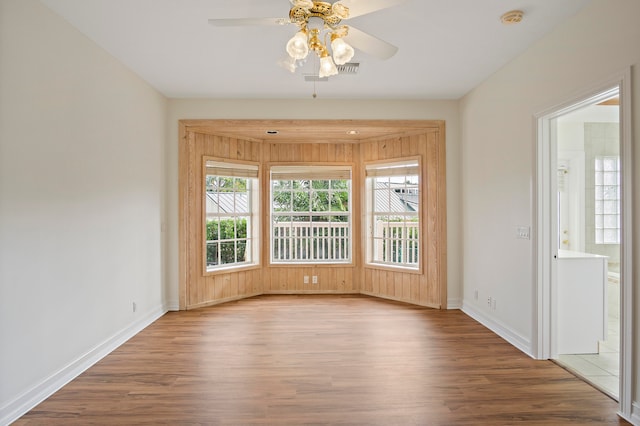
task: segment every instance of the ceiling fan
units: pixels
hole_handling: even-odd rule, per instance
[[[307,0],[290,0],[291,6],[288,18],[243,18],[209,19],[210,24],[216,26],[266,26],[295,24],[298,30],[285,46],[289,57],[280,64],[293,73],[303,63],[310,51],[314,52],[320,60],[318,78],[325,78],[339,73],[336,65],[343,65],[354,57],[354,48],[381,59],[389,59],[399,50],[396,46],[349,25],[343,25],[342,21],[367,14],[403,3],[407,0],[340,0],[335,2]]]

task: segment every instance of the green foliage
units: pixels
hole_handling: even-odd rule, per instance
[[[275,212],[294,212],[298,213],[307,212],[317,213],[328,212],[344,212],[348,211],[349,203],[349,198],[348,194],[349,182],[346,180],[290,180],[288,181],[276,181],[273,185],[273,208]],[[328,221],[330,216],[319,217],[315,215],[313,221]],[[333,216],[332,221],[340,220]]]
[[[227,177],[218,176],[212,175],[206,175],[206,185],[207,191],[214,192],[246,192],[247,186],[247,179],[243,178]]]
[[[226,264],[242,262],[245,260],[247,231],[247,220],[243,218],[230,219],[224,219],[208,221],[206,225],[207,253],[207,265],[211,265]]]

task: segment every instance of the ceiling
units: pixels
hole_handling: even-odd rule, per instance
[[[303,75],[315,72],[312,59],[294,75],[276,64],[287,55],[283,47],[295,32],[296,26],[215,27],[208,24],[208,18],[287,17],[291,2],[286,0],[40,0],[166,96],[172,98],[285,99],[310,98],[315,91],[319,98],[360,99],[458,99],[464,95],[551,30],[586,6],[591,0],[408,0],[400,5],[343,21],[348,24],[397,46],[400,51],[390,59],[382,60],[357,50],[352,62],[360,62],[358,74],[331,76],[327,82],[307,82]],[[513,9],[524,10],[524,20],[518,25],[503,25],[499,19],[502,14]],[[372,0],[349,0],[354,3]]]

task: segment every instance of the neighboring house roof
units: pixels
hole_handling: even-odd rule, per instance
[[[419,198],[417,194],[412,194],[400,193],[402,194],[397,194],[398,196],[406,206],[407,209],[411,211],[418,211],[418,198]]]
[[[376,211],[401,212],[414,211],[418,211],[418,196],[415,194],[400,193],[395,189],[391,191],[374,191],[376,199],[375,201],[376,205]],[[376,182],[376,189],[385,189],[390,188],[388,184],[384,182]]]
[[[212,193],[206,192],[206,210],[207,214],[231,213],[236,212],[248,212],[248,198],[246,193],[237,192],[223,193],[225,192],[217,193]]]
[[[248,212],[248,199],[246,193],[212,193],[206,192],[206,210],[207,214],[231,213],[236,212]],[[417,194],[412,194],[402,193],[396,190],[390,191],[375,191],[376,199],[376,211],[382,211],[395,212],[418,211],[418,198]],[[378,189],[387,189],[389,185],[383,182],[377,182],[376,185]]]

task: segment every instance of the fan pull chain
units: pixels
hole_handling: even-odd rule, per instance
[[[313,83],[313,91],[312,98],[316,99],[317,98],[316,87],[317,78],[314,78]],[[318,69],[318,65],[319,67],[317,60],[318,59],[316,55],[314,55],[313,58],[314,58],[313,65],[314,69]]]

